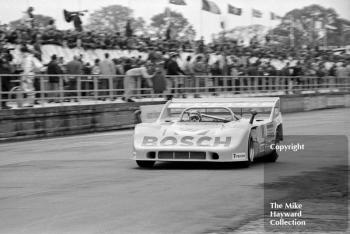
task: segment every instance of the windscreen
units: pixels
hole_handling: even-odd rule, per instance
[[[178,120],[183,122],[187,122],[191,121],[190,119],[191,115],[198,114],[201,116],[201,122],[228,122],[234,120],[234,118],[232,114],[228,109],[220,107],[216,108],[167,108],[166,111],[165,116],[164,116],[166,120]],[[183,111],[185,113],[182,115]]]
[[[251,113],[253,110],[257,111],[258,115],[257,113],[256,119],[265,119],[269,118],[272,110],[272,106],[261,107],[254,106],[250,107],[228,107],[234,114],[236,117],[243,118],[249,118],[251,117]],[[179,120],[183,111],[189,108],[186,106],[174,105],[170,105],[166,110],[163,117],[167,120],[171,121],[175,120]],[[210,113],[209,115],[213,114],[214,115],[223,115],[223,113],[218,113],[224,109],[226,108],[218,107],[214,107],[208,108],[198,107],[197,109],[204,113]],[[214,112],[216,111],[217,113]]]
[[[228,122],[233,121],[234,118],[232,114],[228,109],[224,108],[187,108],[183,113],[180,120],[182,122]]]

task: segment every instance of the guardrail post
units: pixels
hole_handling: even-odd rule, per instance
[[[40,82],[39,80],[40,84],[40,94],[41,102],[41,106],[44,106],[43,100],[47,99],[45,97],[45,93],[46,95],[49,93],[47,93],[45,88],[44,77],[41,77],[39,78]],[[35,94],[34,99],[36,102],[37,100],[36,95]],[[34,79],[35,81],[35,76]]]
[[[76,97],[80,103],[81,99],[81,77],[80,76],[75,78],[78,78],[76,79],[77,83],[77,91],[76,89],[77,93],[77,97]]]
[[[136,79],[136,88],[137,86],[136,91],[136,95],[137,97],[142,96],[139,94],[142,94],[141,79],[135,78],[137,77],[132,77],[132,79]]]
[[[223,80],[224,92],[227,92],[228,91],[227,82],[227,77],[224,77]]]
[[[95,76],[93,76],[93,90],[95,103],[97,102],[98,98],[98,84],[97,77]]]
[[[113,89],[114,91],[113,84],[113,77],[109,76],[108,78],[109,86],[109,95],[111,100],[113,100],[113,91],[114,93]]]
[[[64,76],[59,76],[59,100],[62,106],[64,99]]]
[[[1,110],[3,105],[2,104],[2,100],[3,102],[2,97],[2,93],[4,92],[2,84],[2,76],[0,76],[0,102],[1,106],[0,104],[0,110]],[[5,101],[7,100],[4,100],[5,104],[6,102]],[[9,95],[8,93],[7,97]]]

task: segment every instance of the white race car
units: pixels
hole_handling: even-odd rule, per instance
[[[141,115],[142,123],[136,125],[134,132],[133,153],[133,158],[139,166],[149,168],[153,167],[156,161],[170,161],[241,162],[243,166],[248,167],[255,158],[264,156],[268,161],[275,162],[279,156],[273,146],[283,139],[282,120],[279,98],[263,98],[211,98],[189,99],[174,99],[165,103],[160,112],[153,106],[146,106],[141,109]],[[155,121],[149,121],[152,117],[159,116]]]

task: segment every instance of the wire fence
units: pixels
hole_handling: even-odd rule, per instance
[[[336,92],[345,92],[350,91],[350,77],[345,77],[341,78],[335,77],[315,77],[303,76],[299,77],[283,76],[169,76],[150,82],[138,76],[75,75],[13,75],[1,74],[0,85],[1,89],[0,102],[11,104],[17,108],[25,107],[28,101],[43,105],[46,103],[56,102],[55,103],[73,102],[77,104],[81,104],[87,101],[98,102],[107,100],[112,101],[121,101],[151,99],[165,99],[171,97],[202,96],[213,95],[213,96],[266,95],[297,95],[305,93]]]

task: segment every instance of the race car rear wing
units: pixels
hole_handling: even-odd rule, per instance
[[[236,108],[249,108],[251,109],[264,107],[270,109],[271,113],[270,118],[273,118],[273,114],[276,108],[279,108],[280,102],[278,97],[264,97],[260,98],[206,98],[174,99],[169,101],[164,105],[149,105],[140,107],[141,113],[141,118],[142,122],[150,123],[156,121],[157,119],[160,120],[166,108],[183,109],[194,107],[203,108],[217,107]]]
[[[174,99],[168,103],[168,108],[178,108],[201,107],[220,107],[237,108],[241,108],[268,107],[272,107],[276,106],[279,102],[279,97],[264,97],[262,98],[211,98],[189,99]]]

